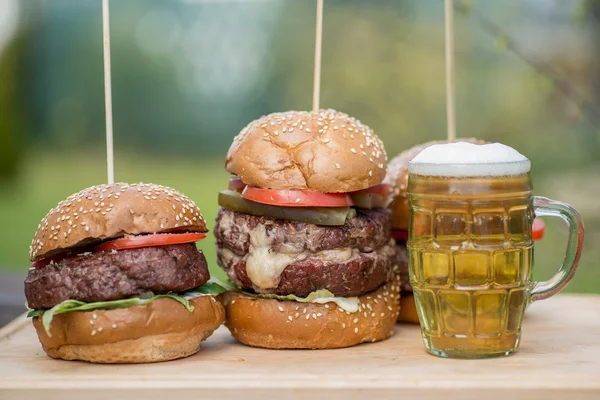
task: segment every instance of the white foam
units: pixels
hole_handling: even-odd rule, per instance
[[[425,149],[409,162],[409,173],[428,176],[447,176],[470,177],[493,176],[507,176],[527,173],[530,169],[530,161],[523,155],[511,147],[498,143],[480,145],[463,142],[454,142],[456,143],[439,144],[431,146]]]

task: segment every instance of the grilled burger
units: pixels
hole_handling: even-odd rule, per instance
[[[315,113],[291,111],[265,116],[249,124],[234,140],[226,158],[226,169],[233,174],[228,189],[219,193],[220,208],[215,227],[218,262],[238,289],[230,293],[226,307],[228,318],[226,324],[234,337],[244,344],[268,348],[336,348],[385,339],[391,335],[398,312],[398,285],[393,272],[395,249],[391,234],[391,217],[387,206],[387,187],[381,184],[386,171],[386,157],[383,145],[371,129],[345,114],[330,109]]]
[[[388,197],[389,205],[392,215],[392,234],[396,242],[396,252],[395,263],[400,281],[401,292],[399,322],[420,323],[415,305],[412,288],[409,281],[409,274],[406,242],[408,238],[409,210],[407,189],[408,179],[408,162],[418,155],[421,151],[430,146],[436,144],[446,143],[446,141],[431,141],[416,146],[401,153],[390,161],[384,182],[389,188]],[[476,139],[458,139],[466,142],[482,144],[486,142]]]
[[[204,255],[193,243],[206,237],[207,228],[199,209],[186,197],[173,189],[157,185],[116,183],[91,187],[74,194],[54,207],[40,223],[30,249],[30,258],[33,263],[25,282],[25,293],[35,329],[45,351],[50,357],[104,363],[156,362],[185,357],[198,351],[201,342],[224,322],[224,308],[214,295],[219,294],[221,288],[208,282],[209,273]]]

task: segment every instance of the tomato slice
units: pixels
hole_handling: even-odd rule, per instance
[[[192,243],[204,239],[207,235],[204,233],[178,233],[176,234],[156,234],[139,236],[128,238],[121,238],[105,242],[95,247],[95,251],[105,251],[131,249],[146,247],[163,246],[175,244]]]
[[[542,219],[538,218],[535,218],[533,222],[532,229],[532,237],[534,241],[536,241],[540,240],[544,237],[545,229],[545,224]]]
[[[408,231],[403,229],[393,229],[392,232],[392,236],[395,240],[400,241],[406,241],[408,238]]]
[[[242,192],[246,186],[246,184],[242,182],[240,178],[236,176],[230,178],[228,188],[230,190],[238,192]]]
[[[345,207],[352,206],[352,201],[350,197],[347,193],[323,193],[315,191],[303,190],[286,190],[264,189],[254,187],[249,185],[242,191],[242,198],[264,204],[289,207]]]
[[[382,183],[377,185],[361,190],[350,193],[350,195],[367,193],[380,195],[385,197],[388,196],[389,191],[389,187],[388,184]]]

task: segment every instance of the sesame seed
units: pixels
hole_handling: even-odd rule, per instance
[[[91,333],[92,336],[96,335],[97,331],[95,330],[94,329]]]
[[[312,315],[313,319],[315,319],[316,321],[317,317],[317,316],[314,312]]]
[[[325,308],[328,309],[329,307],[329,305],[327,304],[325,304]]]
[[[295,314],[295,315],[296,320],[299,316],[299,314],[297,311]]]
[[[92,325],[94,325],[95,321],[94,323],[94,320],[89,320],[89,323]]]
[[[393,311],[392,307],[388,305],[387,307],[389,311]]]
[[[100,326],[98,329],[98,332],[102,332],[103,330],[102,326],[101,328]]]
[[[344,323],[342,323],[342,328],[345,329],[346,328],[346,324]]]
[[[340,169],[341,167],[337,162],[335,165],[337,169]]]
[[[354,324],[358,323],[358,318],[355,318],[353,321]]]
[[[367,316],[367,312],[364,312],[363,315],[366,319]]]
[[[382,317],[386,316],[384,315],[386,314],[382,312],[380,315]]]
[[[280,312],[283,312],[284,311],[283,307],[279,306],[278,308]]]
[[[323,139],[323,143],[329,143],[330,141],[330,139]]]
[[[357,153],[356,149],[355,148],[351,148],[351,152],[355,154]]]
[[[97,319],[97,315],[95,312],[92,316],[95,321]]]
[[[306,320],[309,320],[310,316],[311,315],[306,315]]]
[[[112,328],[115,329],[117,328],[117,325],[116,324],[112,324]]]
[[[357,333],[358,333],[358,329],[359,328],[355,327],[354,332]]]
[[[293,320],[293,318],[290,314],[290,316],[288,316],[288,320],[291,321]]]
[[[321,313],[317,313],[317,317],[321,317],[323,314]]]
[[[232,305],[236,303],[235,302],[237,301],[233,300],[231,302]]]

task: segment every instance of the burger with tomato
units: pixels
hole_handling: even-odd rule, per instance
[[[386,169],[386,156],[382,143],[370,128],[346,114],[332,110],[315,112],[292,111],[267,115],[250,123],[234,140],[227,155],[225,166],[232,175],[228,190],[219,192],[219,211],[214,232],[216,237],[218,262],[235,285],[226,302],[227,326],[235,338],[247,345],[268,348],[337,348],[386,339],[391,335],[398,313],[399,286],[393,272],[395,248],[391,235],[391,219],[387,204],[387,186],[382,183]]]
[[[194,243],[206,237],[207,228],[200,211],[192,201],[173,189],[157,185],[116,183],[91,187],[74,194],[54,207],[40,223],[30,248],[31,267],[25,282],[25,293],[33,323],[44,350],[50,357],[101,363],[131,363],[164,361],[188,356],[198,351],[202,341],[224,322],[224,306],[215,298],[224,289],[209,281],[209,273],[203,252],[197,250]]]
[[[409,209],[407,189],[408,181],[408,163],[422,151],[426,148],[433,145],[447,143],[447,141],[431,141],[413,147],[401,153],[390,161],[384,181],[389,187],[388,196],[389,208],[392,214],[392,235],[396,242],[396,255],[395,262],[396,270],[399,276],[401,288],[399,322],[419,323],[419,319],[415,305],[412,288],[409,281],[409,270],[406,243],[408,239],[409,215]],[[533,239],[538,240],[543,237],[544,227],[542,220],[535,219],[533,229]],[[485,144],[485,141],[472,138],[466,138],[456,140],[476,144]]]

